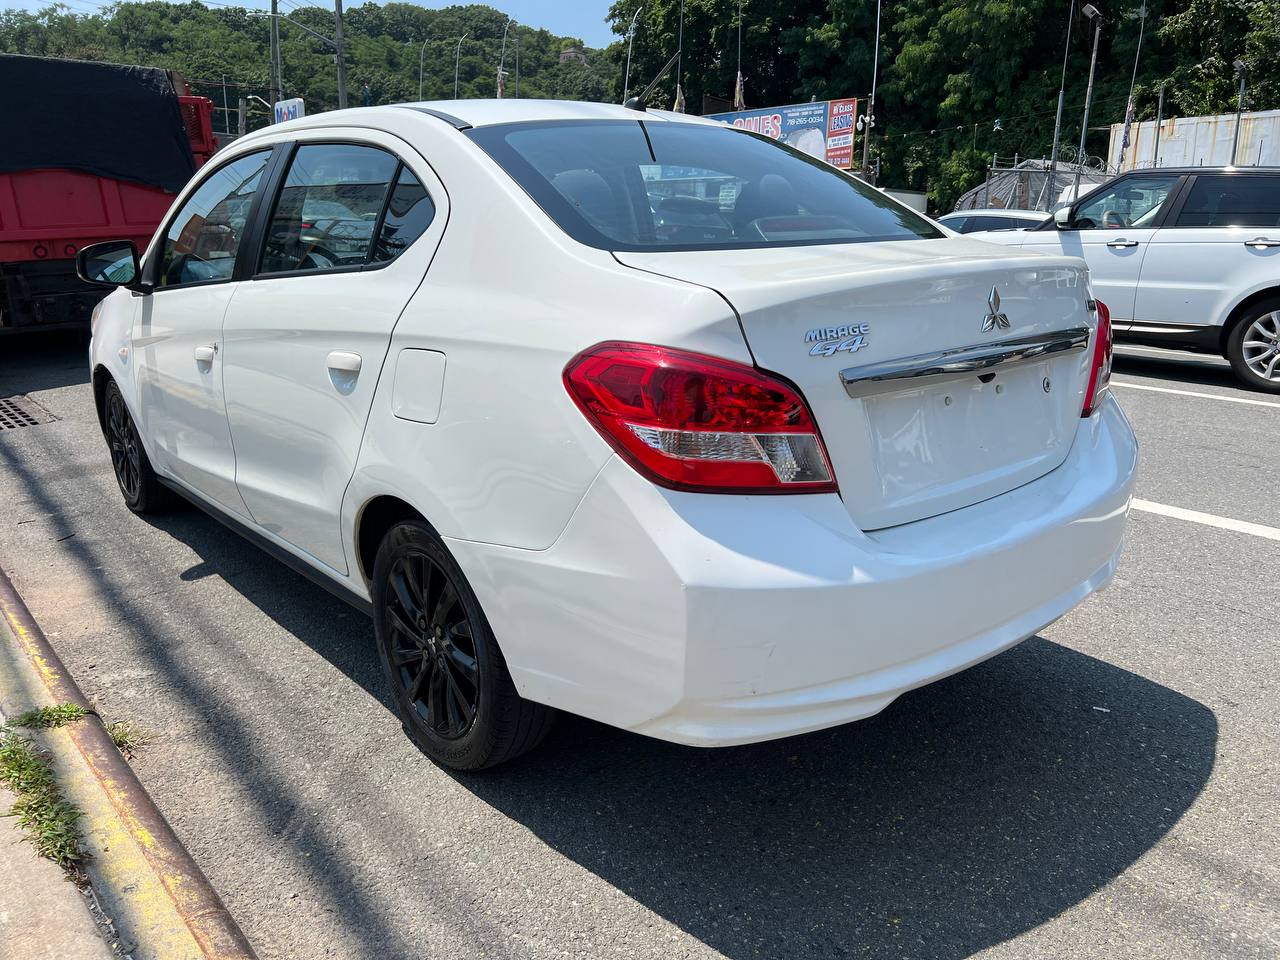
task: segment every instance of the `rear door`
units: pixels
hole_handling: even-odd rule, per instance
[[[1220,324],[1242,293],[1280,275],[1280,176],[1263,174],[1197,174],[1170,221],[1152,237],[1142,269],[1134,320],[1146,329],[1167,328],[1165,332]]]
[[[1133,318],[1139,278],[1147,248],[1182,179],[1179,175],[1123,177],[1087,196],[1072,210],[1071,227],[1060,229],[1049,228],[1022,233],[1022,249],[1035,252],[1050,252],[1082,257],[1088,265],[1095,294],[1110,308],[1116,329],[1125,329]]]
[[[133,346],[142,433],[149,439],[157,467],[242,518],[247,514],[235,486],[235,460],[224,407],[222,321],[238,285],[237,261],[242,255],[247,225],[272,152],[269,147],[238,158],[213,169],[179,207],[159,237],[144,268],[144,278],[154,286],[151,295],[143,297],[134,328]]]
[[[423,280],[448,215],[445,191],[423,158],[400,139],[376,131],[329,131],[298,140],[261,220],[262,244],[252,275],[236,292],[224,322],[224,372],[228,422],[235,449],[237,487],[256,524],[337,571],[347,572],[339,521],[341,499],[353,471],[374,392],[398,316]]]

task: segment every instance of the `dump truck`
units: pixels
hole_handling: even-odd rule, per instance
[[[0,88],[10,91],[0,106],[0,130],[4,130],[4,149],[0,151],[0,333],[88,326],[92,309],[103,293],[76,278],[75,259],[80,247],[108,239],[129,239],[144,249],[177,193],[218,147],[212,129],[212,102],[193,95],[180,74],[158,68],[2,54],[0,58]]]

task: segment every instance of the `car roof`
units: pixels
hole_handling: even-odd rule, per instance
[[[675,122],[723,126],[722,122],[663,110],[640,111],[613,104],[579,101],[495,98],[412,102],[323,112],[268,126],[252,132],[247,138],[257,139],[268,133],[352,124],[363,125],[391,111],[401,114],[405,111],[412,111],[442,120],[461,130],[499,124],[536,121],[551,122],[570,120],[643,120],[647,122]]]

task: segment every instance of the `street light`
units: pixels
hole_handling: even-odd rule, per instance
[[[1093,90],[1097,54],[1103,17],[1093,4],[1085,4],[1082,8],[1082,12],[1095,23],[1095,27],[1090,69],[1085,101],[1081,135],[1077,160],[1077,167],[1075,179],[1075,189],[1073,198],[1078,197],[1081,177],[1081,168],[1087,157],[1086,150],[1086,139],[1088,128],[1088,121]]]
[[[864,114],[865,126],[863,148],[862,173],[865,178],[869,175],[869,154],[871,130],[875,125],[874,106],[878,68],[878,52],[880,35],[881,1],[877,0],[872,82],[870,96]]]
[[[1230,164],[1235,165],[1242,118],[1243,103],[1248,63],[1243,59],[1236,59],[1233,64],[1234,69],[1239,77],[1239,83],[1235,129]]]
[[[469,33],[465,33],[458,39],[455,60],[455,81],[454,100],[458,99],[459,82],[460,51],[462,43],[467,37]]]
[[[624,105],[628,97],[629,87],[629,78],[632,55],[632,49],[638,17],[643,9],[643,5],[636,9],[630,25],[628,29],[628,43],[626,65],[624,76],[624,93],[622,101]]]
[[[1057,190],[1056,169],[1059,155],[1060,135],[1065,93],[1065,81],[1070,44],[1071,31],[1075,10],[1075,0],[1071,0],[1064,52],[1052,147],[1049,171],[1050,190],[1046,192],[1046,211],[1051,201],[1049,194],[1054,194]]]
[[[422,43],[420,51],[418,99],[420,102],[423,97],[423,75],[425,48],[427,44],[433,39],[439,39],[427,37]]]

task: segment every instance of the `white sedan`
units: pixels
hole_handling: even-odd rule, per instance
[[[954,236],[860,181],[770,139],[680,115],[597,104],[500,100],[397,105],[324,114],[257,130],[220,153],[180,195],[143,257],[126,242],[86,247],[79,260],[83,277],[116,288],[95,312],[90,368],[119,489],[133,511],[159,510],[180,493],[369,614],[404,728],[430,757],[458,769],[488,767],[536,745],[558,708],[670,741],[715,747],[787,736],[867,717],[906,691],[978,663],[1033,634],[1110,581],[1121,547],[1137,457],[1134,435],[1109,390],[1109,319],[1078,259],[1005,250]]]

